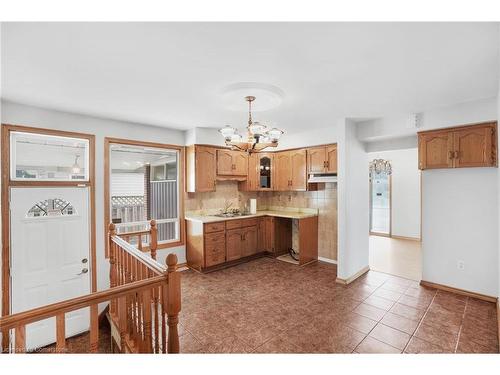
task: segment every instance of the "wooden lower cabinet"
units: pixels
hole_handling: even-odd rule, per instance
[[[241,245],[242,252],[242,256],[245,257],[249,256],[254,255],[258,252],[258,233],[257,226],[252,226],[250,227],[242,228],[242,247]]]
[[[241,246],[242,242],[242,229],[231,229],[226,232],[226,258],[227,262],[236,260],[242,258],[242,250]]]
[[[273,253],[274,251],[274,217],[263,217],[259,219],[258,242],[258,248],[262,251]]]
[[[188,265],[193,268],[200,271],[209,270],[225,264],[256,255],[265,251],[272,252],[273,247],[271,240],[274,236],[274,218],[268,217],[261,218],[251,218],[231,220],[211,223],[204,223],[187,220],[186,226],[187,236],[186,252]]]

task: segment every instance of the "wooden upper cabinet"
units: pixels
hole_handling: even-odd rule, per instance
[[[278,152],[275,156],[276,180],[275,185],[275,190],[281,191],[285,191],[290,190],[290,175],[291,161],[289,152]]]
[[[186,147],[186,192],[206,192],[215,191],[216,175],[216,148],[194,145]]]
[[[455,152],[454,157],[454,165],[456,168],[463,167],[471,167],[496,166],[496,152],[493,154],[493,146],[495,143],[492,138],[497,136],[492,127],[478,127],[469,129],[460,130],[453,132],[453,139]]]
[[[222,149],[217,149],[217,175],[224,176],[246,176],[248,172],[248,156],[245,152]]]
[[[327,163],[326,168],[326,172],[329,173],[337,173],[337,146],[336,144],[334,145],[330,145],[326,147],[326,161]]]
[[[419,133],[419,169],[450,168],[483,167],[492,167],[497,166],[497,122],[444,129],[433,131],[428,131]]]
[[[303,191],[307,190],[307,158],[305,149],[296,150],[290,151],[290,161],[291,165],[290,172],[290,190]]]
[[[273,153],[253,153],[248,156],[248,172],[247,179],[239,183],[239,189],[245,191],[273,191],[275,183],[274,178],[275,174],[274,155]]]
[[[439,131],[420,135],[419,136],[419,169],[453,168],[453,136],[451,132],[445,131]]]
[[[307,167],[308,173],[337,173],[337,144],[334,145],[320,146],[307,149]]]
[[[307,150],[308,166],[308,173],[325,173],[326,157],[326,147],[322,146],[320,147],[311,148]]]

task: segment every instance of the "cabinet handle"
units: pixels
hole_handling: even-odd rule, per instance
[[[454,157],[454,151],[449,151],[449,159],[453,159]]]
[[[460,153],[459,151],[455,151],[454,154],[454,158],[459,159]]]

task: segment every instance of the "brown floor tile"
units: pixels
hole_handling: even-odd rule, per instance
[[[425,310],[429,305],[431,303],[431,299],[425,298],[414,297],[406,295],[404,295],[398,300],[398,304],[399,303],[412,307]]]
[[[418,325],[418,321],[413,320],[388,312],[381,321],[384,325],[397,329],[408,334],[412,335],[416,329]]]
[[[353,310],[354,312],[358,314],[366,317],[373,320],[379,321],[383,317],[386,312],[385,310],[376,307],[363,303],[361,303],[358,307]]]
[[[322,353],[381,352],[405,349],[407,353],[429,352],[453,352],[460,332],[459,350],[466,352],[482,352],[491,350],[492,337],[496,337],[496,310],[494,305],[450,293],[439,293],[434,289],[420,286],[415,282],[385,274],[371,271],[348,286],[332,283],[336,276],[336,267],[326,264],[315,263],[304,267],[299,267],[269,258],[263,258],[206,275],[189,271],[184,272],[182,282],[183,296],[180,320],[185,332],[192,335],[181,340],[181,352],[183,345],[187,351],[194,352]],[[423,320],[416,337],[409,338],[421,320]],[[407,346],[399,349],[390,345]],[[388,312],[384,309],[393,304]]]
[[[382,353],[386,354],[395,353],[401,353],[401,350],[398,349],[368,336],[356,347],[355,352],[358,353]]]
[[[268,353],[273,354],[288,353],[300,353],[300,349],[290,342],[284,337],[279,336],[268,341],[254,350],[254,353]]]
[[[397,301],[403,294],[399,292],[392,291],[390,290],[378,288],[373,294],[375,296],[380,297],[393,301]]]
[[[427,341],[440,347],[447,352],[454,352],[458,337],[458,335],[437,329],[435,327],[424,324],[421,324],[415,333],[415,336],[423,340]]]
[[[384,325],[380,323],[370,332],[369,336],[399,349],[403,350],[410,339],[410,335],[398,330],[388,326]]]
[[[407,347],[404,352],[412,354],[428,354],[447,353],[444,349],[439,346],[418,338],[416,337],[412,337]]]
[[[404,317],[409,319],[416,320],[420,320],[424,314],[426,310],[422,310],[398,303],[397,303],[391,308],[390,312]]]
[[[472,341],[466,340],[462,340],[464,339],[460,338],[457,348],[457,353],[498,353],[498,349],[497,345],[491,346],[483,346]]]
[[[364,300],[364,303],[368,304],[387,311],[394,305],[394,301],[371,295],[373,296],[371,296]]]
[[[365,334],[367,334],[374,328],[377,323],[377,321],[370,319],[366,317],[353,312],[346,318],[346,324],[350,327],[355,329]]]

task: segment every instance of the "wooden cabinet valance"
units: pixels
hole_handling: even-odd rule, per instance
[[[494,122],[421,132],[418,133],[419,149],[419,169],[459,168],[478,167],[497,167],[497,123]]]

